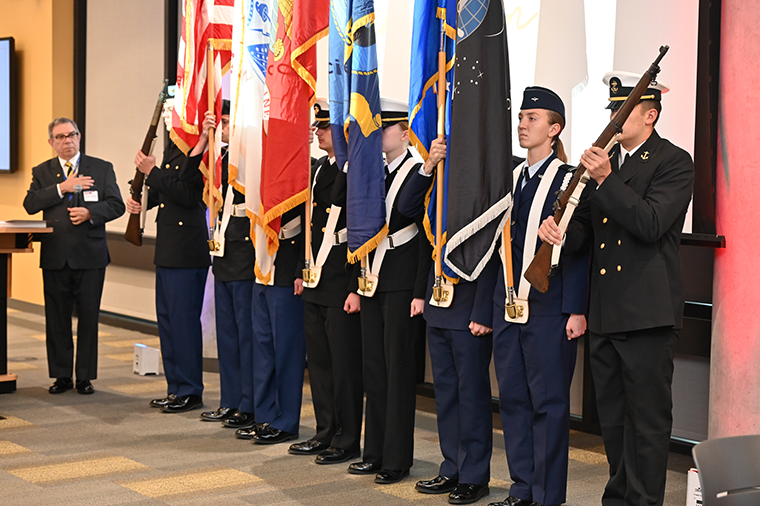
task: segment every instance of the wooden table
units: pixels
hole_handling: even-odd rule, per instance
[[[4,264],[5,268],[0,267],[0,287],[5,286],[6,288],[0,300],[0,393],[8,393],[16,390],[17,375],[8,372],[7,361],[7,343],[8,339],[7,328],[7,301],[11,296],[12,278],[12,253],[29,253],[33,252],[32,244],[33,234],[50,233],[54,230],[50,227],[15,226],[5,222],[0,222],[0,264]]]

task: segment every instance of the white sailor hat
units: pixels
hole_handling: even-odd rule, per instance
[[[609,99],[610,103],[606,108],[613,110],[619,109],[638,83],[641,77],[641,75],[623,71],[614,71],[606,74],[603,79],[604,83],[608,86],[610,95]],[[653,82],[647,89],[642,96],[640,100],[650,100],[661,101],[661,95],[671,90],[668,86],[661,82]]]
[[[381,110],[382,124],[383,128],[388,127],[403,121],[408,121],[408,104],[402,101],[386,98],[381,98]]]
[[[314,109],[314,116],[315,120],[312,126],[319,128],[327,128],[330,126],[329,105],[328,101],[323,98],[317,98],[317,99],[313,107]]]

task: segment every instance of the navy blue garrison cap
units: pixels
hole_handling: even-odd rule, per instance
[[[525,88],[521,110],[532,109],[542,109],[554,111],[558,113],[565,119],[565,109],[564,104],[560,97],[554,92],[547,88],[535,86]]]

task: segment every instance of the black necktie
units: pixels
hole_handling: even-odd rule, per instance
[[[627,163],[631,157],[630,153],[627,153],[624,158],[623,164]]]

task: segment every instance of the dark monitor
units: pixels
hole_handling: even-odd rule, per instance
[[[17,167],[17,138],[16,134],[18,126],[17,119],[17,99],[14,38],[0,38],[0,173],[10,173],[15,171]]]

